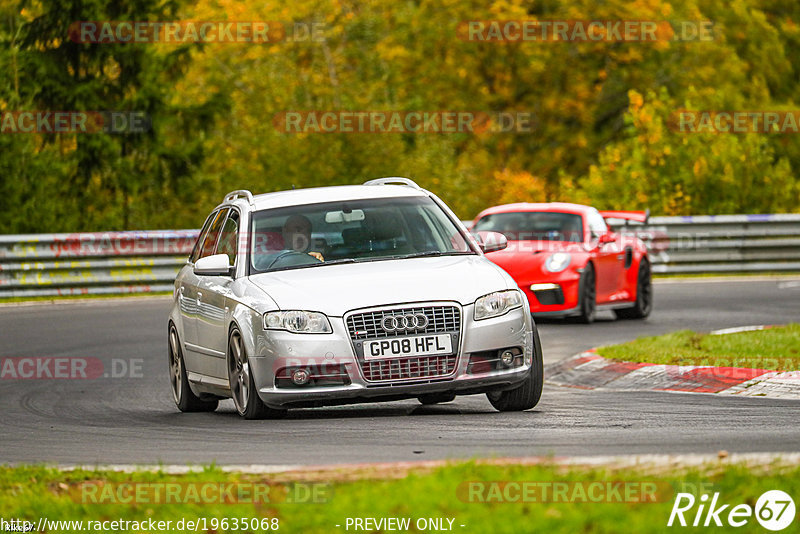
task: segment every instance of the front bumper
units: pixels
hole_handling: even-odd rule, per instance
[[[571,268],[561,273],[554,273],[545,280],[515,280],[526,296],[530,304],[530,311],[536,317],[560,317],[572,315],[578,311],[580,288],[580,272]],[[558,290],[538,289],[545,286],[554,286]],[[553,298],[556,294],[559,298]]]
[[[412,379],[375,383],[366,380],[343,317],[330,317],[333,332],[329,334],[295,334],[283,331],[262,331],[257,334],[256,350],[250,360],[250,367],[259,396],[264,403],[273,408],[315,406],[402,399],[435,393],[473,394],[515,388],[526,379],[530,371],[533,351],[532,322],[527,309],[523,306],[496,318],[473,321],[473,306],[461,307],[461,328],[458,346],[454,348],[456,358],[454,372],[443,377]],[[276,378],[284,368],[306,367],[338,372],[345,370],[349,383],[335,385],[291,387],[280,386]],[[516,367],[504,369],[469,368],[470,355],[495,351],[516,346],[521,350],[521,363]]]

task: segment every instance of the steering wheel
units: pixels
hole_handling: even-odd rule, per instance
[[[278,263],[284,258],[295,257],[301,257],[311,261],[305,262],[291,263],[286,266],[297,265],[302,265],[312,263],[321,263],[320,260],[304,252],[300,252],[293,250],[288,250],[280,253],[273,259],[265,269],[265,270],[269,270]]]

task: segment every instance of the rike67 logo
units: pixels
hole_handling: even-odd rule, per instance
[[[746,525],[754,517],[763,528],[772,531],[782,531],[792,524],[795,518],[796,510],[794,501],[788,494],[780,490],[770,490],[762,494],[758,499],[754,508],[747,504],[740,504],[733,506],[721,503],[719,492],[715,492],[709,501],[709,495],[704,493],[697,499],[692,493],[677,493],[668,521],[667,526],[683,526],[704,527],[715,526],[719,527],[726,526],[737,528]]]

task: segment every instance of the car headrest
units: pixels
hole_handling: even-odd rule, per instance
[[[395,239],[403,235],[401,222],[397,216],[391,213],[384,213],[379,216],[374,217],[371,221],[371,226],[370,228],[373,239],[377,241]]]
[[[349,228],[342,230],[342,238],[345,245],[349,247],[362,245],[370,239],[367,232],[364,228],[358,227],[360,228]]]

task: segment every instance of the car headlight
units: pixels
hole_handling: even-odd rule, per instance
[[[269,312],[264,315],[264,328],[271,330],[285,330],[297,333],[331,333],[332,329],[328,319],[323,313],[298,310],[292,310],[290,311],[281,311]]]
[[[522,305],[522,299],[519,290],[508,290],[492,293],[481,297],[475,301],[474,318],[476,320],[485,319],[502,315],[509,311]]]
[[[571,261],[571,255],[563,252],[556,252],[548,257],[545,263],[545,268],[550,272],[556,273],[565,270],[569,265]]]

